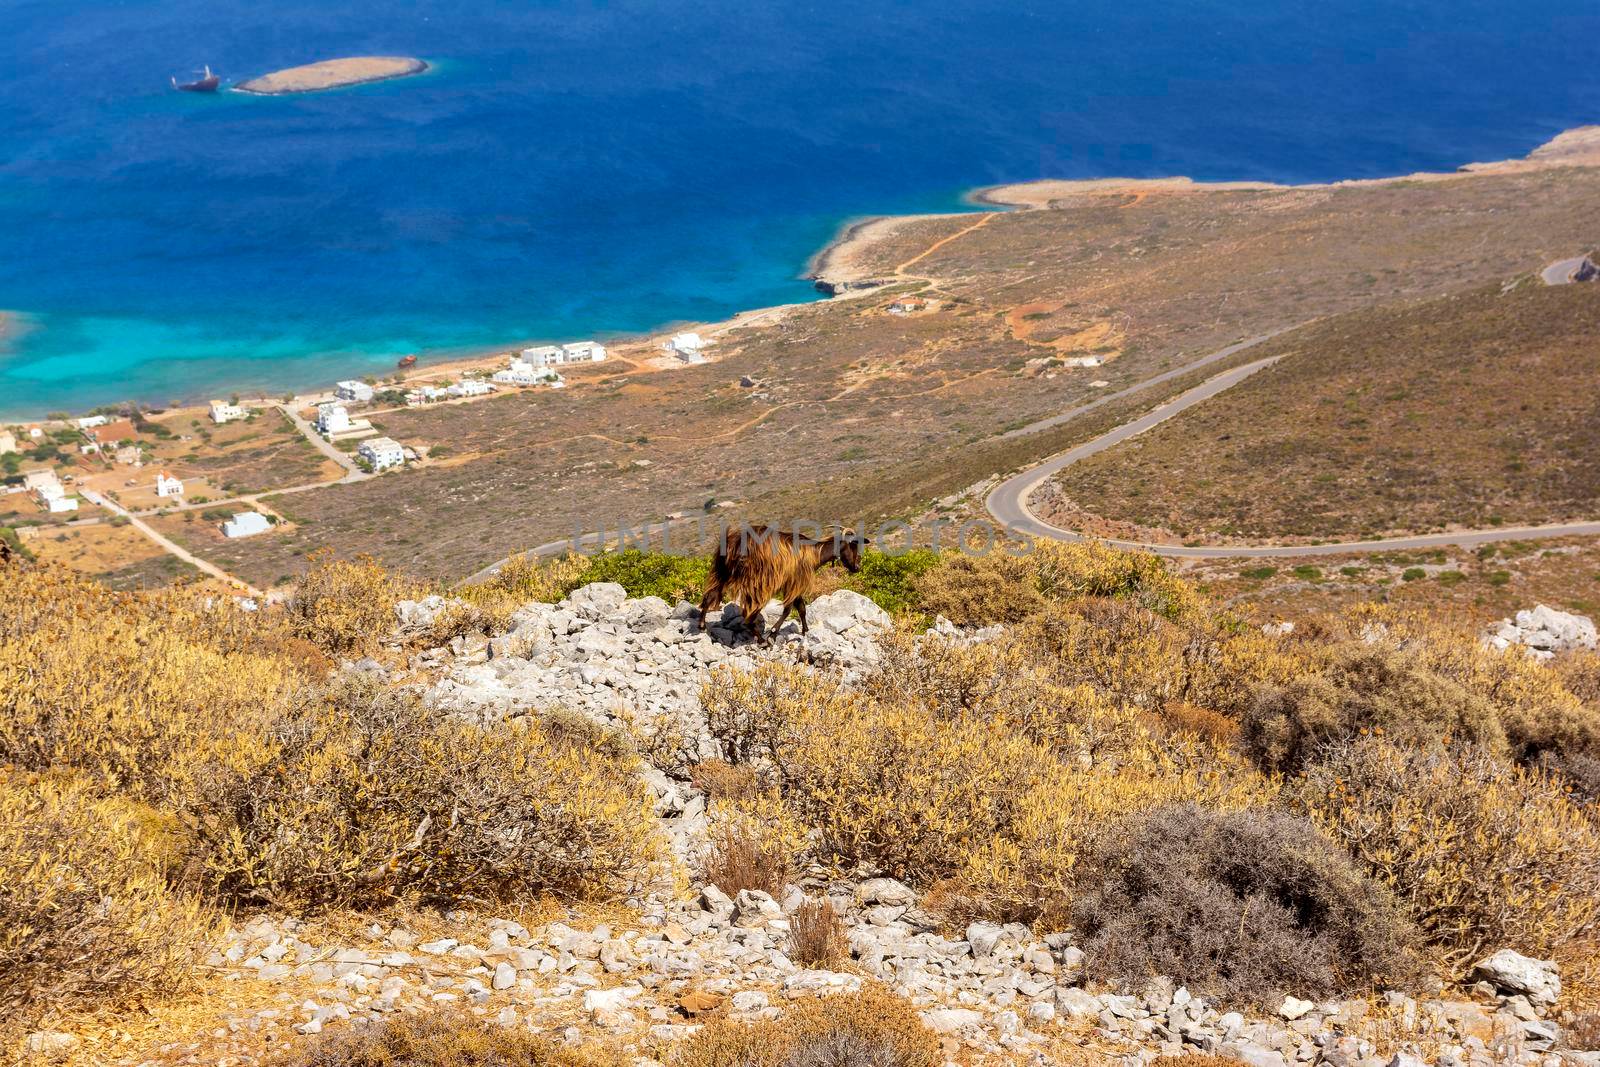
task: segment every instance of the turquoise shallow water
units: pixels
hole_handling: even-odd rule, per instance
[[[162,402],[234,389],[281,389],[389,367],[398,354],[635,331],[813,296],[800,274],[809,256],[852,215],[952,208],[970,186],[1037,177],[1170,174],[1297,181],[1379,175],[1519,155],[1564,128],[1600,117],[1600,89],[1588,77],[1600,12],[1555,4],[1412,3],[1108,2],[1003,7],[950,0],[826,7],[705,3],[451,4],[436,0],[371,0],[330,8],[303,0],[0,0],[0,307],[27,313],[29,326],[0,343],[0,413],[42,412],[134,397]],[[231,79],[338,54],[419,54],[437,65],[428,75],[308,97],[173,94],[165,80],[207,62]]]

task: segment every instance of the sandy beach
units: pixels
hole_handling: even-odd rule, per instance
[[[922,214],[871,217],[855,220],[845,225],[836,236],[813,257],[808,265],[806,276],[822,283],[836,283],[861,280],[865,275],[861,262],[862,255],[876,243],[901,228],[922,221],[958,217],[964,213],[928,213]]]

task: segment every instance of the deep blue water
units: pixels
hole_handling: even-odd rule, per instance
[[[0,353],[0,413],[83,407],[117,398],[191,398],[233,387],[292,387],[392,366],[394,354],[631,331],[811,296],[798,273],[843,220],[861,214],[953,208],[973,185],[1048,176],[1161,175],[1298,181],[1381,175],[1519,155],[1568,126],[1600,120],[1600,83],[1594,77],[1600,6],[1540,0],[1116,0],[1007,4],[944,0],[818,4],[733,2],[583,3],[435,0],[0,0],[0,305],[29,317]],[[208,63],[232,80],[318,59],[357,53],[417,54],[438,65],[428,76],[316,95],[281,98],[171,93],[166,79]]]

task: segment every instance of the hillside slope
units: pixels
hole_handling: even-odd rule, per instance
[[[1076,526],[1091,516],[1193,539],[1321,538],[1572,520],[1600,515],[1600,404],[1594,387],[1600,380],[1600,288],[1522,286],[1504,293],[1498,285],[1444,298],[1347,313],[1286,335],[1258,349],[1259,356],[1283,355],[1282,362],[1148,433],[1063,471],[1047,512],[1053,520]]]

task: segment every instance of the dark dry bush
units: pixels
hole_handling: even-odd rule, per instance
[[[1113,823],[1093,838],[1076,876],[1081,890],[1073,908],[1073,925],[1083,934],[1089,977],[1131,986],[1161,974],[1197,990],[1265,1004],[1284,994],[1329,996],[1403,982],[1413,975],[1412,931],[1385,891],[1363,877],[1347,857],[1306,819],[1270,811],[1216,812],[1181,803]]]
[[[1319,748],[1368,733],[1383,734],[1403,744],[1436,746],[1448,740],[1474,744],[1498,751],[1506,749],[1506,739],[1495,707],[1483,694],[1426,666],[1419,653],[1355,640],[1337,649],[1323,668],[1283,686],[1262,686],[1247,710],[1243,724],[1245,745],[1263,769],[1292,772],[1314,758]]]
[[[436,1012],[417,1015],[401,1015],[382,1022],[352,1025],[321,1038],[289,1062],[289,1067],[615,1067],[621,1060],[557,1046],[546,1039],[526,1031],[486,1026],[482,1021],[467,1015]]]
[[[762,840],[757,831],[749,825],[738,823],[719,827],[713,834],[712,844],[704,865],[704,878],[731,897],[746,889],[778,895],[786,884],[789,872],[787,860],[780,849]]]

